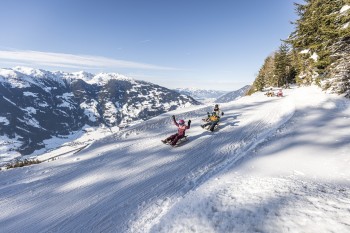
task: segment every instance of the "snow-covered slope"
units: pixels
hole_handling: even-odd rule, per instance
[[[111,73],[102,73],[94,75],[86,72],[67,73],[63,72],[54,72],[22,67],[18,67],[11,69],[0,69],[0,125],[1,129],[0,148],[0,160],[30,154],[35,150],[48,147],[44,141],[53,137],[66,137],[87,125],[92,126],[98,126],[103,125],[108,127],[125,125],[135,121],[145,120],[165,112],[199,103],[190,97],[182,95],[176,92],[154,84],[129,78],[119,74]]]
[[[0,172],[0,223],[2,231],[9,232],[220,232],[349,232],[350,218],[350,172],[348,168],[350,164],[349,130],[350,108],[349,100],[324,94],[315,87],[286,90],[283,98],[267,97],[261,92],[220,106],[224,112],[219,130],[213,133],[203,130],[200,126],[202,118],[210,107],[202,106],[193,106],[166,113],[97,141],[79,153],[62,155],[57,160],[27,167]],[[188,131],[189,141],[176,148],[163,144],[159,141],[177,130],[170,120],[173,113],[179,119],[192,120],[192,126]]]
[[[236,100],[244,96],[250,88],[251,86],[249,85],[247,85],[235,91],[230,92],[220,97],[215,100],[216,103],[225,103]]]
[[[178,88],[175,90],[182,94],[190,96],[198,101],[202,102],[203,103],[208,103],[212,102],[219,97],[224,95],[228,92],[227,91],[209,90],[198,89],[192,88]]]

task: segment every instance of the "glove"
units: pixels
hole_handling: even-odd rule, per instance
[[[191,120],[188,120],[188,125],[192,124],[191,123]]]
[[[224,113],[223,111],[221,115],[222,115],[223,117]]]
[[[175,119],[175,115],[172,115],[172,119]]]
[[[207,112],[208,115],[211,115],[209,114],[211,113]]]

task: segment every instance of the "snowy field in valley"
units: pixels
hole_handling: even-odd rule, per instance
[[[56,160],[22,168],[0,171],[0,232],[192,232],[350,232],[350,100],[338,96],[325,94],[315,87],[286,89],[284,98],[266,97],[262,92],[220,106],[225,113],[220,124],[219,130],[212,133],[201,128],[202,119],[213,106],[195,106],[167,113],[95,141],[90,146],[75,154],[65,154]],[[174,114],[179,119],[192,120],[191,128],[187,132],[190,140],[175,148],[162,144],[160,140],[177,131],[170,118]]]

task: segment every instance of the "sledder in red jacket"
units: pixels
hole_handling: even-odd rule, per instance
[[[169,143],[173,146],[175,146],[178,140],[184,137],[185,135],[185,131],[190,128],[191,120],[188,121],[188,125],[186,125],[184,120],[179,120],[179,122],[176,122],[175,117],[173,114],[172,118],[174,123],[178,128],[178,132],[177,133],[170,136],[164,140],[161,141],[164,143]]]

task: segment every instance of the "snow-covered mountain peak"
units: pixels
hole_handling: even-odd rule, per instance
[[[25,75],[37,77],[39,78],[39,77],[41,78],[48,74],[48,71],[45,71],[40,69],[36,69],[28,67],[21,66],[17,66],[13,68],[13,70]]]
[[[176,91],[182,94],[190,96],[199,101],[203,103],[210,102],[211,102],[217,98],[227,93],[227,91],[211,90],[207,90],[195,88],[177,88]]]
[[[59,85],[64,85],[62,78],[51,72],[39,69],[30,68],[28,67],[18,66],[11,69],[12,68],[6,68],[0,69],[0,82],[4,82],[9,84],[13,87],[22,88],[26,88],[31,86],[32,85],[43,86],[47,85],[44,83],[48,81],[53,81],[59,83]]]
[[[63,79],[70,81],[70,82],[74,80],[79,80],[79,79],[84,81],[87,82],[91,81],[91,80],[95,75],[91,73],[85,71],[71,72],[72,73],[60,71],[54,71],[53,74]]]
[[[79,71],[77,72],[70,73],[72,74],[70,75],[76,78],[81,79],[88,81],[91,80],[94,76],[94,74],[84,71]]]
[[[16,72],[14,70],[6,68],[1,68],[0,71],[0,77],[6,78],[15,77],[16,77]]]
[[[6,82],[11,84],[12,86],[24,88],[29,86],[31,84],[41,85],[42,79],[52,79],[62,84],[64,80],[70,81],[77,80],[82,80],[89,84],[93,84],[95,85],[102,86],[106,84],[111,80],[128,81],[134,84],[135,80],[131,78],[121,74],[115,73],[109,73],[101,72],[103,73],[94,74],[87,72],[83,71],[73,72],[55,71],[53,72],[27,67],[18,66],[13,68],[4,68],[0,69],[0,82]]]
[[[238,99],[245,95],[250,88],[250,85],[247,85],[235,91],[230,92],[224,95],[217,99],[216,100],[215,102],[220,103],[224,103],[233,101]]]
[[[123,75],[116,73],[97,73],[92,79],[88,81],[87,82],[91,84],[104,85],[107,83],[109,82],[107,81],[114,80],[127,81],[131,82],[135,81],[133,79]]]
[[[111,80],[119,80],[132,82],[134,81],[133,79],[121,74],[115,73],[110,73],[102,72],[97,74],[93,74],[88,72],[82,71],[69,73],[65,72],[58,71],[54,73],[63,78],[71,81],[80,79],[87,83],[101,86],[106,84]]]
[[[17,66],[13,68],[1,68],[0,71],[0,76],[2,76],[5,78],[20,78],[24,76],[42,77],[45,75],[45,72],[41,70],[27,67]]]

